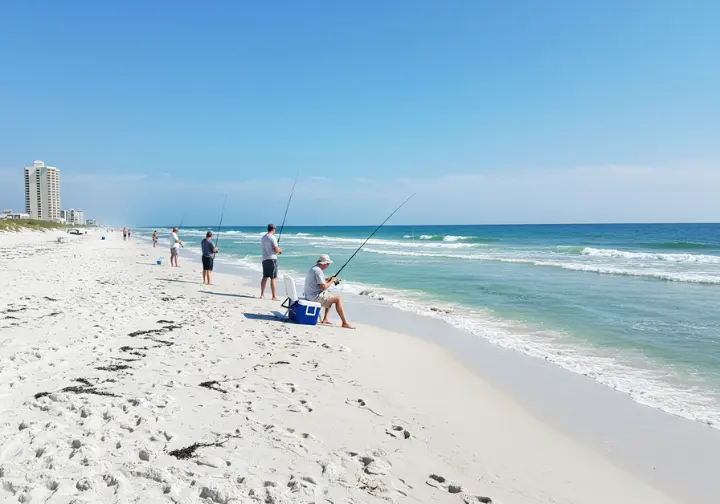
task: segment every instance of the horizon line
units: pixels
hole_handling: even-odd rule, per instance
[[[547,223],[496,223],[474,224],[400,224],[384,225],[385,228],[400,227],[458,227],[463,226],[467,227],[482,226],[599,226],[622,225],[719,225],[720,221],[697,221],[693,222],[681,221],[674,222],[666,221],[649,222],[647,221],[628,221],[624,222],[577,222]],[[358,224],[346,225],[338,224],[328,225],[306,224],[296,224],[294,225],[285,225],[285,228],[301,227],[308,228],[314,227],[319,228],[348,227],[377,227],[377,224]],[[180,226],[175,225],[177,224],[167,225],[154,224],[156,225],[137,225],[138,228],[170,228],[174,227],[185,228],[197,227],[218,228],[216,224],[209,225],[201,224],[191,224]],[[224,225],[219,227],[224,228],[239,227],[252,228],[266,228],[268,224],[256,225]]]

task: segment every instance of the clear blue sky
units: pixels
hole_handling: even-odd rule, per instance
[[[226,223],[242,225],[280,221],[292,179],[301,172],[290,224],[372,224],[415,189],[420,195],[397,218],[397,223],[459,223],[720,220],[720,2],[625,0],[486,1],[482,0],[320,1],[224,2],[138,1],[3,2],[0,15],[0,207],[23,208],[22,167],[38,158],[61,169],[63,206],[83,207],[87,213],[121,225],[173,223],[184,213],[190,225],[216,222],[224,193],[229,192]]]

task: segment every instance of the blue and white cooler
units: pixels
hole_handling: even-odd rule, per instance
[[[288,318],[296,323],[308,325],[317,325],[321,310],[321,304],[317,302],[298,298],[297,291],[294,279],[290,276],[284,273],[284,279],[288,298],[283,302],[282,306],[288,309]]]
[[[299,299],[290,305],[289,310],[289,318],[295,322],[300,324],[311,325],[316,325],[318,322],[321,310],[321,306],[318,302],[303,300],[305,299]]]

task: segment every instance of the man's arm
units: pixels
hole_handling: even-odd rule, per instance
[[[276,238],[274,236],[273,243],[275,253],[280,255],[282,254],[282,250],[279,246]]]
[[[333,276],[331,277],[330,277],[326,283],[319,284],[319,285],[323,291],[324,291],[330,288],[334,285],[335,281],[335,277]]]

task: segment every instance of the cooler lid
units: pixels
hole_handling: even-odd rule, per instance
[[[299,299],[297,304],[304,306],[317,307],[321,307],[321,304],[317,302],[303,299]]]

